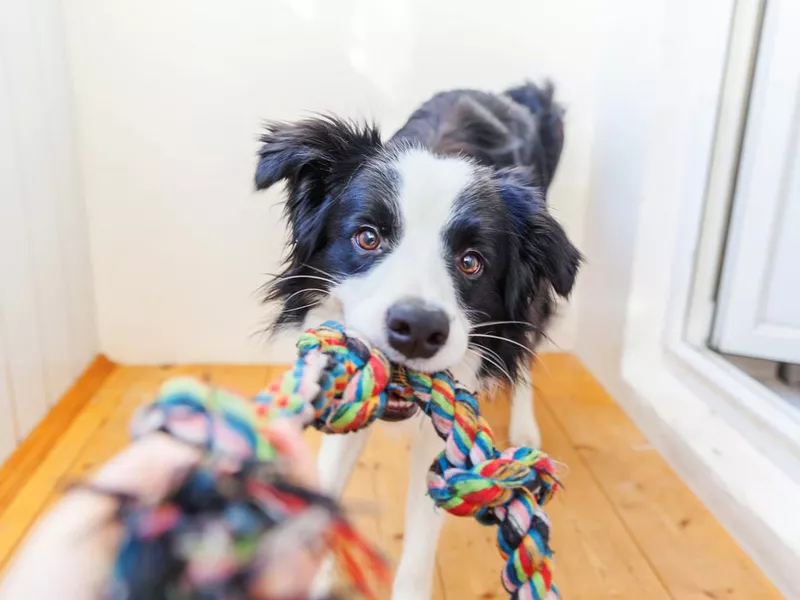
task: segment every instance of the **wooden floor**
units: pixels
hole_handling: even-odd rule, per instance
[[[543,433],[545,450],[564,465],[562,479],[566,487],[549,506],[556,557],[556,578],[565,600],[627,599],[634,600],[750,600],[782,597],[687,488],[577,360],[567,354],[545,355],[535,372],[537,414]],[[135,408],[150,399],[163,379],[179,374],[208,375],[215,383],[250,394],[263,387],[277,369],[259,366],[195,366],[191,367],[120,367],[113,371],[90,402],[62,431],[54,445],[10,498],[0,497],[0,568],[5,565],[37,516],[56,499],[64,484],[90,471],[126,444],[128,419]],[[402,544],[407,449],[402,441],[383,434],[378,428],[358,466],[346,497],[375,505],[377,511],[363,511],[355,520],[396,561]],[[469,521],[449,517],[437,555],[436,600],[505,599],[498,579],[501,562],[493,543],[493,531]],[[507,402],[496,402],[483,408],[500,440],[507,439]],[[309,432],[309,441],[318,444],[317,433]]]

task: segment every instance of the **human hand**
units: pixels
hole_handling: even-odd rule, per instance
[[[37,524],[18,552],[0,585],[0,600],[21,600],[47,598],[58,598],[62,600],[102,600],[105,596],[109,575],[123,535],[122,527],[115,517],[118,506],[117,498],[90,489],[112,490],[142,498],[155,499],[164,497],[175,482],[175,473],[187,470],[200,461],[201,451],[160,433],[155,433],[138,440],[114,457],[90,479],[91,487],[74,487]],[[258,580],[255,596],[272,599],[305,597],[314,574],[319,566],[319,555],[299,546],[295,555],[290,557],[292,569],[272,569]],[[316,488],[316,472],[312,453],[303,440],[300,430],[290,422],[277,422],[267,433],[272,444],[277,447],[296,483],[311,488]]]

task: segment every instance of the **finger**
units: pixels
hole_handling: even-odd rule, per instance
[[[318,489],[318,475],[314,455],[303,437],[302,432],[296,424],[290,421],[278,421],[270,426],[265,432],[266,436],[276,449],[281,459],[286,461],[288,467],[287,475],[292,477],[297,483],[313,489]]]
[[[199,462],[201,455],[200,450],[161,433],[154,433],[137,440],[111,459],[92,476],[91,481],[97,487],[146,498],[161,498],[167,495],[175,484],[177,476]]]

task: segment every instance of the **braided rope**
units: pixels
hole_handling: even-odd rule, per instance
[[[159,430],[205,448],[210,455],[270,463],[280,456],[265,434],[269,423],[276,418],[294,418],[328,433],[348,433],[367,427],[384,414],[389,396],[415,402],[430,419],[439,436],[445,441],[445,449],[435,460],[428,474],[428,491],[436,505],[457,516],[474,516],[481,524],[498,526],[497,546],[506,563],[500,579],[512,600],[555,600],[559,595],[552,581],[552,552],[549,546],[549,522],[542,508],[559,486],[552,461],[543,453],[533,448],[511,448],[500,452],[485,418],[481,417],[475,395],[462,388],[445,372],[426,374],[392,365],[384,354],[355,337],[347,336],[341,324],[329,323],[300,335],[297,362],[250,404],[220,390],[210,405],[208,387],[181,379],[165,386],[159,399],[142,413],[136,425],[137,433]],[[337,530],[328,536],[334,544],[345,538],[348,544],[339,546],[339,555],[359,591],[369,595],[362,564],[380,571],[380,566],[368,547],[339,518]],[[136,574],[122,569],[116,581],[129,581]],[[204,482],[220,473],[204,473]],[[202,596],[221,599],[228,596]]]
[[[389,391],[399,389],[391,380],[392,365],[386,356],[377,349],[371,348],[357,338],[346,336],[342,327],[335,323],[327,323],[316,329],[302,333],[297,343],[298,357],[295,364],[265,390],[255,396],[256,406],[270,407],[283,406],[283,415],[301,417],[306,425],[312,425],[320,431],[339,434],[352,432],[365,428],[381,417],[386,407]]]
[[[303,394],[315,382],[321,390],[312,400],[313,416],[306,415],[318,429],[331,433],[347,433],[366,427],[381,416],[389,395],[416,402],[431,421],[440,437],[445,440],[445,450],[435,459],[428,476],[428,490],[436,505],[457,516],[474,516],[483,524],[498,526],[497,545],[506,563],[502,576],[503,585],[514,600],[545,600],[559,597],[552,579],[552,552],[549,546],[549,521],[541,507],[550,499],[558,487],[554,464],[543,452],[530,448],[513,448],[499,452],[488,424],[480,414],[476,397],[458,385],[447,372],[428,374],[392,366],[384,354],[356,338],[347,336],[341,324],[329,322],[301,335],[298,345],[299,357],[294,367],[256,398],[257,402],[283,402]],[[327,356],[328,365],[322,374],[307,372],[305,366],[321,355]]]
[[[375,589],[389,576],[385,560],[347,523],[334,500],[298,485],[282,468],[279,439],[273,440],[270,426],[274,420],[303,414],[307,405],[304,394],[317,394],[320,386],[298,380],[298,389],[304,393],[279,396],[272,402],[253,403],[225,390],[213,388],[189,378],[177,378],[163,385],[156,401],[140,410],[131,427],[134,439],[159,431],[205,451],[204,459],[176,482],[176,489],[159,501],[117,495],[111,490],[99,490],[117,496],[120,502],[119,517],[125,534],[113,568],[107,597],[111,600],[168,600],[187,599],[232,600],[255,597],[250,592],[271,569],[293,568],[293,564],[276,564],[300,545],[312,549],[324,544],[337,558],[349,583],[364,597],[376,598]],[[309,355],[303,376],[321,372],[326,360]]]

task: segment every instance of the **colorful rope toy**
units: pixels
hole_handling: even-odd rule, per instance
[[[419,373],[391,364],[383,353],[346,333],[341,325],[330,322],[302,334],[298,343],[299,356],[292,368],[251,402],[189,380],[177,380],[164,386],[159,398],[142,412],[134,427],[135,436],[159,430],[204,448],[210,458],[188,476],[175,495],[156,505],[128,503],[122,509],[127,536],[117,560],[112,587],[115,599],[174,598],[242,599],[259,557],[259,538],[299,517],[310,506],[323,506],[327,519],[322,534],[340,560],[351,583],[361,594],[372,597],[369,573],[384,579],[385,567],[375,552],[351,529],[330,500],[290,485],[280,472],[278,452],[262,434],[272,419],[290,417],[329,433],[348,433],[368,426],[383,415],[390,397],[416,403],[445,441],[445,450],[435,459],[428,476],[429,493],[436,505],[457,516],[473,515],[481,524],[498,526],[497,545],[506,562],[501,581],[513,600],[555,600],[559,595],[552,581],[552,552],[549,546],[549,522],[542,508],[559,486],[552,461],[544,453],[527,447],[499,451],[487,422],[480,415],[476,396],[459,387],[448,373]],[[225,557],[204,555],[202,541],[210,532],[229,550]],[[149,553],[157,539],[162,566],[158,581],[148,574],[154,560]],[[152,593],[159,586],[180,590],[180,594]],[[165,562],[165,554],[175,554],[176,547],[183,552]]]

